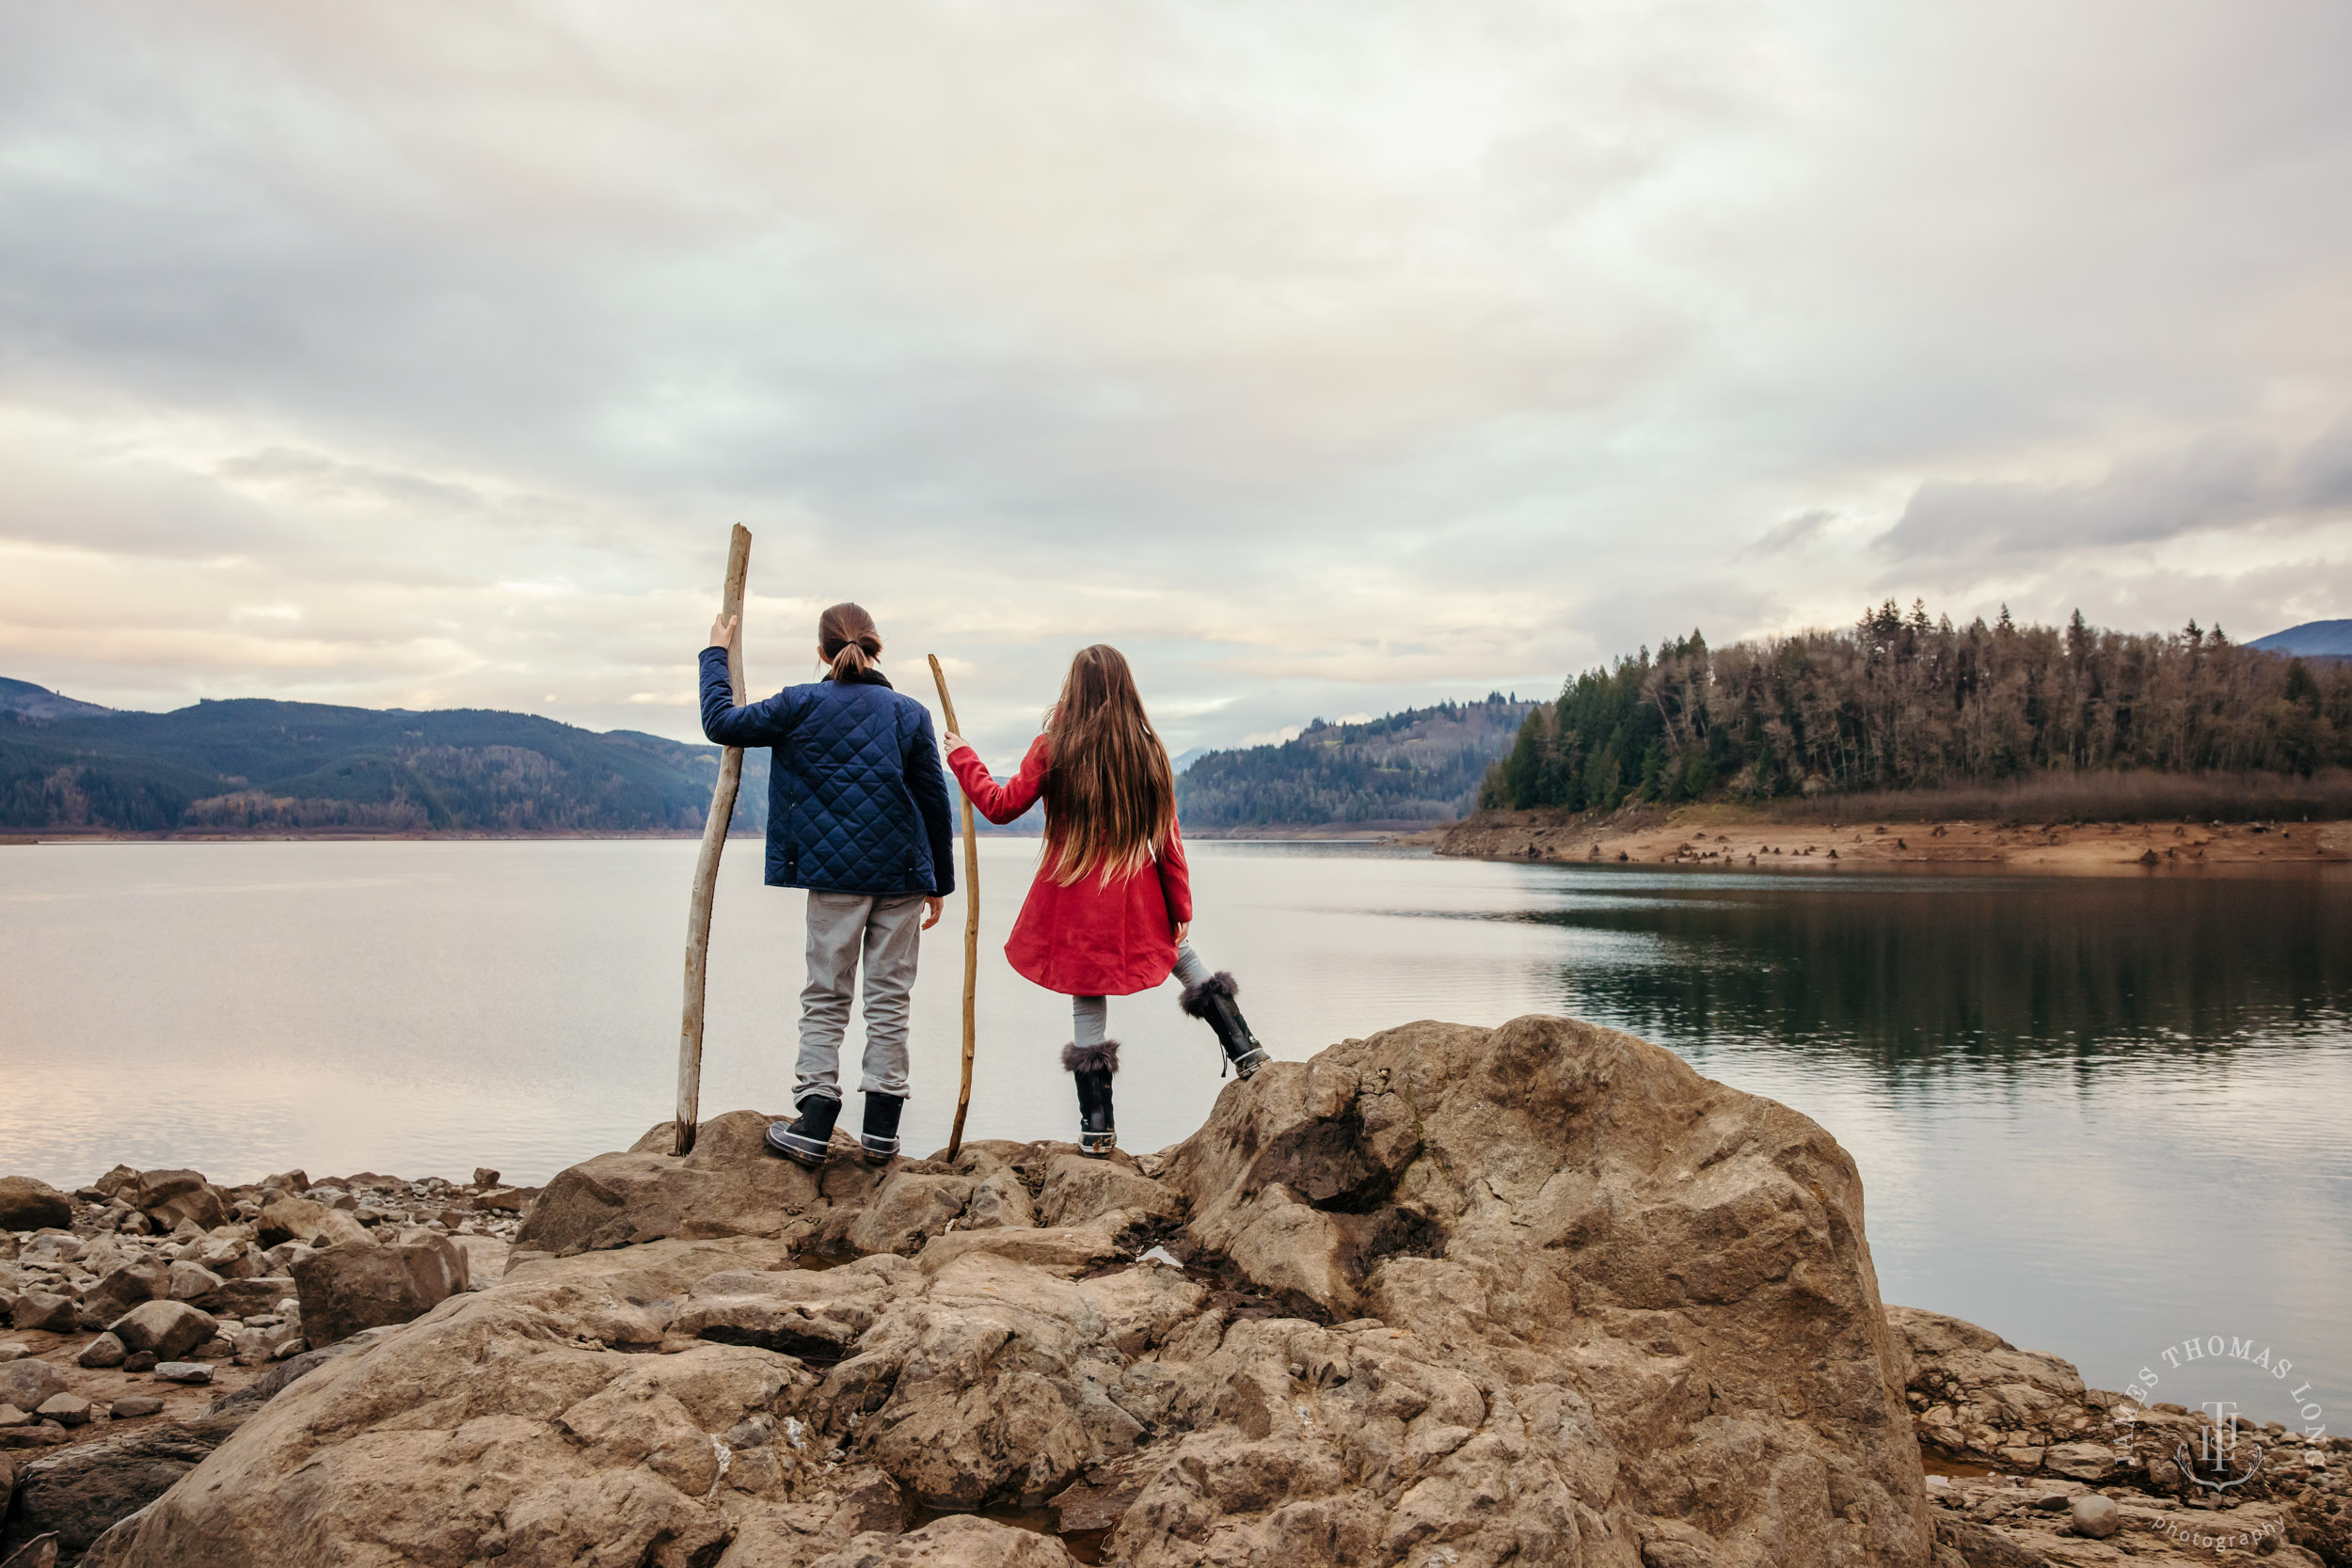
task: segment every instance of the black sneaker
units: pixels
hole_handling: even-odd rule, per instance
[[[885,1164],[899,1152],[898,1124],[906,1099],[868,1091],[865,1097],[864,1123],[860,1140],[866,1161],[872,1165]]]
[[[841,1108],[840,1100],[824,1094],[813,1094],[800,1102],[796,1118],[791,1123],[771,1123],[764,1139],[768,1149],[812,1169],[823,1164],[829,1148],[832,1132]]]

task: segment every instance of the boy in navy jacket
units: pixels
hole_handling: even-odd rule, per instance
[[[822,1164],[840,1108],[839,1062],[861,953],[864,958],[866,1036],[861,1088],[866,1098],[861,1145],[869,1163],[884,1164],[898,1151],[898,1122],[908,1090],[908,1024],[921,931],[936,924],[954,886],[950,802],[929,714],[919,703],[894,691],[875,662],[883,646],[870,615],[854,603],[825,610],[818,623],[818,657],[831,667],[824,678],[744,706],[734,706],[726,658],[738,627],[731,617],[716,621],[699,667],[703,728],[707,738],[722,745],[771,747],[765,880],[769,885],[807,889],[807,982],[803,991],[793,1122],[771,1124],[765,1141],[773,1151],[809,1166]]]

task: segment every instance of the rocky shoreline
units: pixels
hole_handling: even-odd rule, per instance
[[[1552,811],[1485,811],[1439,832],[1413,836],[1444,856],[1498,860],[1820,872],[1857,867],[2121,875],[2195,871],[2210,868],[2289,868],[2352,863],[2352,822],[2092,822],[2035,824],[2012,822],[1865,820],[1836,825],[1774,821],[1734,806],[1702,805],[1678,808],[1634,807],[1605,816]]]
[[[845,1136],[819,1174],[760,1155],[761,1114],[720,1116],[675,1160],[667,1123],[529,1192],[475,1180],[281,1178],[224,1189],[191,1172],[116,1170],[71,1195],[0,1180],[0,1565],[468,1564],[700,1568],[1040,1568],[1045,1564],[1587,1564],[1624,1568],[1887,1563],[1933,1568],[2210,1562],[2240,1556],[2352,1568],[2351,1444],[2248,1430],[2281,1457],[2246,1485],[2212,1494],[2173,1462],[2197,1418],[2086,1387],[2072,1367],[1951,1318],[1879,1303],[1851,1160],[1806,1117],[1712,1082],[1640,1039],[1565,1019],[1524,1018],[1497,1030],[1412,1023],[1228,1085],[1200,1132],[1158,1154],[1090,1162],[1065,1144],[970,1143],[959,1156],[865,1167]]]

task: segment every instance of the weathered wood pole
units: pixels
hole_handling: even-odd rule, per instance
[[[976,827],[973,805],[967,796],[961,805],[967,913],[965,929],[961,1067],[961,1088],[946,1154],[951,1162],[959,1153],[971,1093],[976,1047],[977,971],[979,920]],[[929,657],[948,731],[957,732],[959,727],[940,662],[934,654]]]
[[[673,1154],[681,1157],[693,1149],[697,1131],[708,942],[717,872],[739,788],[743,750],[739,747],[724,747],[695,868],[684,970],[684,992]],[[735,632],[728,648],[728,671],[734,705],[741,706],[747,699],[742,658],[743,631],[741,618],[752,535],[739,523],[733,527],[720,617],[736,619]]]

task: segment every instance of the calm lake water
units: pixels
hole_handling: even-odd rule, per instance
[[[1677,1051],[1707,1073],[1818,1118],[1855,1155],[1867,1181],[1868,1233],[1885,1298],[1981,1322],[2020,1345],[2063,1354],[2109,1388],[2189,1335],[2253,1336],[2309,1372],[2339,1432],[2352,1419],[2352,880],[1717,875],[1455,862],[1343,845],[1196,845],[1199,946],[1237,974],[1260,1036],[1284,1057],[1419,1017],[1492,1025],[1527,1011],[1567,1012],[1629,1029]],[[284,1168],[462,1176],[483,1164],[531,1183],[667,1118],[673,1092],[685,898],[694,845],[665,841],[50,846],[0,848],[0,1169],[77,1186],[113,1164],[193,1166],[232,1181]],[[760,887],[756,846],[730,846],[714,926],[704,1107],[785,1109],[801,970],[801,895]],[[983,840],[982,1029],[971,1135],[1072,1137],[1075,1104],[1057,1056],[1069,1033],[1066,1003],[1010,975],[998,951],[1027,879],[1032,842]],[[1113,1002],[1122,1144],[1154,1149],[1196,1128],[1221,1085],[1207,1031],[1176,1012],[1173,989]],[[944,1144],[953,1107],[959,1025],[961,908],[926,943],[907,1141],[925,1152]],[[2263,1418],[2289,1418],[2279,1386],[2251,1373],[2231,1388]]]

